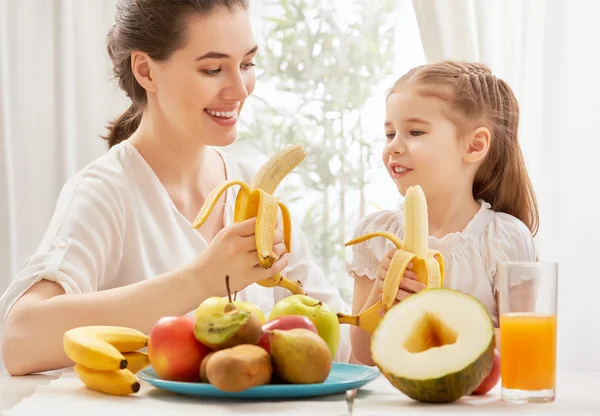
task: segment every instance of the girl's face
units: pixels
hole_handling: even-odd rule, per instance
[[[247,11],[241,8],[237,8],[233,11],[225,9],[218,9],[207,15],[191,15],[188,20],[185,44],[171,55],[165,62],[153,63],[151,71],[155,88],[156,101],[159,107],[159,112],[170,129],[174,130],[180,137],[200,141],[207,146],[226,146],[236,140],[238,113],[245,99],[253,92],[255,85],[255,77],[253,59],[256,54],[256,44],[254,40]]]
[[[448,109],[446,104],[438,98],[422,96],[411,86],[401,86],[388,97],[386,105],[386,120],[385,124],[386,142],[383,153],[383,161],[390,176],[394,181],[400,193],[404,196],[409,186],[420,185],[428,198],[456,188],[459,184],[464,183],[467,175],[463,159],[463,149],[454,123],[446,116]]]

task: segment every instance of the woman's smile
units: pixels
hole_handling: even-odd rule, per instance
[[[221,126],[225,127],[229,127],[234,126],[237,122],[238,115],[237,106],[229,107],[225,107],[205,108],[204,111],[209,118]]]

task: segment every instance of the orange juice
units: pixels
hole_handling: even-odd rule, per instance
[[[531,390],[555,389],[556,351],[556,339],[557,325],[556,316],[531,313],[508,313],[500,316],[501,371],[502,385],[505,389]]]

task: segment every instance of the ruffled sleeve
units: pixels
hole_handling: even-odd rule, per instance
[[[394,246],[392,242],[383,237],[375,237],[352,246],[352,257],[350,261],[346,263],[345,268],[351,277],[365,276],[372,280],[375,279],[380,261]],[[359,237],[365,234],[377,231],[387,231],[397,235],[403,239],[403,232],[398,211],[384,210],[363,217],[358,223],[355,230],[353,239]]]
[[[494,217],[483,236],[483,241],[482,254],[487,272],[487,276],[491,279],[490,283],[495,294],[497,290],[497,279],[496,277],[499,264],[506,261],[524,261],[535,262],[537,258],[537,254],[534,239],[530,231],[524,223],[518,219],[508,214],[502,213],[495,213]]]

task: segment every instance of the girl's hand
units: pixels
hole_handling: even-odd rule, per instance
[[[418,281],[417,274],[409,270],[413,267],[413,263],[409,263],[401,280],[394,305],[415,293],[417,293],[426,288],[426,285]],[[383,289],[383,282],[390,266],[392,258],[397,249],[395,248],[386,253],[388,254],[382,258],[377,274],[375,286],[380,294]],[[383,316],[383,310],[380,310],[380,314]],[[378,298],[381,300],[381,293]]]
[[[224,228],[218,233],[206,248],[191,265],[193,272],[204,284],[212,286],[220,296],[227,296],[225,277],[229,276],[231,295],[236,291],[240,291],[252,283],[271,277],[282,271],[288,264],[288,254],[284,254],[286,250],[281,229],[276,228],[273,250],[278,257],[270,269],[265,269],[260,266],[256,249],[255,234],[256,218],[252,218]]]

